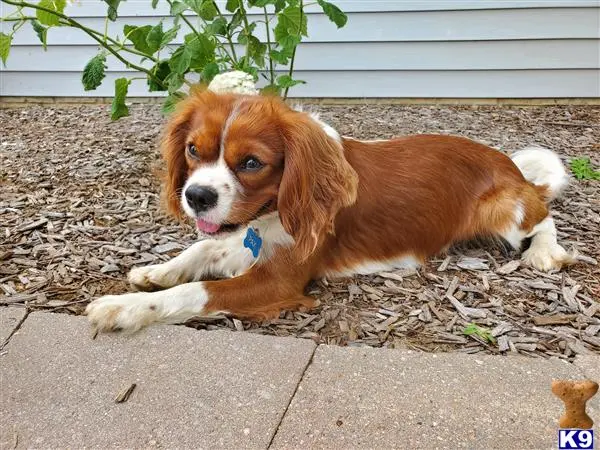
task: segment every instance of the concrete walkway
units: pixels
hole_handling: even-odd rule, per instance
[[[212,448],[216,447],[241,448],[553,448],[557,446],[557,422],[562,412],[562,403],[549,392],[552,378],[600,380],[600,356],[586,357],[571,364],[558,360],[449,354],[430,354],[381,349],[316,346],[312,341],[223,331],[202,332],[179,326],[152,327],[135,335],[102,335],[92,341],[86,318],[46,313],[25,314],[18,308],[1,308],[0,313],[0,343],[6,343],[0,353],[0,448]],[[587,408],[593,419],[600,426],[600,393]],[[133,384],[137,384],[127,401],[117,404],[114,397]]]

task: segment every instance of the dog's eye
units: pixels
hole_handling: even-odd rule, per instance
[[[194,158],[199,158],[199,154],[198,153],[195,145],[193,144],[188,144],[187,147],[187,151],[190,156]]]
[[[247,171],[255,171],[260,170],[263,166],[263,165],[257,158],[253,157],[247,157],[240,165],[240,170]]]

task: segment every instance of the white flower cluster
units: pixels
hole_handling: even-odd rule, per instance
[[[232,71],[216,75],[210,83],[208,89],[216,93],[231,93],[247,95],[257,95],[259,92],[255,85],[253,77],[245,72],[239,71]]]

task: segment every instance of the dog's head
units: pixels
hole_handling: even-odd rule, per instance
[[[332,229],[335,216],[340,209],[353,203],[356,199],[357,175],[346,160],[339,138],[328,135],[323,125],[308,114],[291,109],[280,99],[271,97],[219,94],[198,90],[182,101],[168,123],[163,140],[163,154],[167,164],[166,196],[169,210],[178,217],[185,214],[194,220],[199,230],[212,235],[229,231],[242,226],[267,213],[278,211],[284,229],[294,238],[298,252],[306,258],[319,243],[319,239]]]

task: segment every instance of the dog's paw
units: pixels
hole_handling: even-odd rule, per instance
[[[560,270],[561,268],[574,262],[574,257],[567,252],[564,248],[557,244],[545,246],[532,246],[522,254],[522,261],[540,271]]]
[[[142,267],[133,268],[128,275],[128,280],[132,288],[139,291],[152,291],[170,288],[180,284],[179,278],[163,264],[158,264]]]
[[[120,330],[130,332],[136,331],[158,320],[159,316],[156,305],[151,301],[149,293],[131,293],[122,295],[110,295],[99,298],[91,302],[86,309],[86,314],[91,325],[99,332]]]

